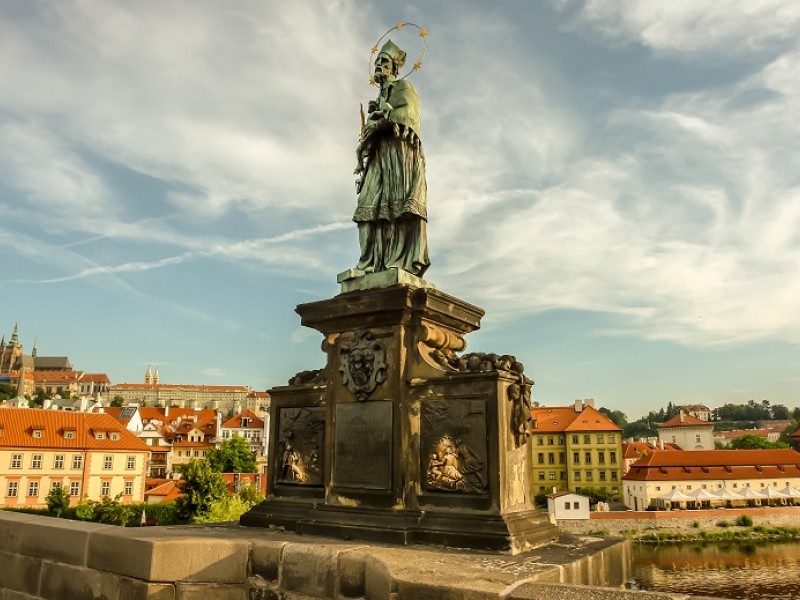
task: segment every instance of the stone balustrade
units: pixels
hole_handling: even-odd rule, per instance
[[[565,538],[557,543],[517,556],[427,547],[401,547],[332,540],[236,525],[210,526],[125,528],[0,511],[0,600],[351,600],[530,600],[534,599],[663,600],[686,597],[588,586],[618,585],[628,577],[629,545],[617,541],[592,538]]]

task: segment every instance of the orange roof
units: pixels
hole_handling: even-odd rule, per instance
[[[737,430],[731,430],[714,432],[714,438],[731,439],[735,439],[747,435],[753,435],[766,438],[771,433],[779,433],[779,431],[774,429],[758,429],[744,430],[741,429]]]
[[[126,450],[149,451],[147,445],[128,430],[120,427],[120,423],[108,414],[36,409],[1,409],[0,414],[0,428],[3,432],[0,436],[0,447],[21,448],[33,448]],[[103,439],[97,439],[93,432],[118,432],[119,440],[113,440],[106,434]],[[41,437],[35,439],[32,434],[33,429],[41,429]],[[67,439],[64,431],[74,431],[74,437]]]
[[[144,492],[144,496],[154,496],[161,497],[163,502],[168,502],[173,500],[182,495],[177,481],[173,480],[169,480]]]
[[[800,477],[800,453],[793,450],[706,450],[675,452],[652,452],[633,464],[624,479],[655,481],[680,480],[743,479],[779,479],[787,477]]]
[[[57,383],[60,382],[76,382],[81,378],[82,372],[74,371],[34,371],[30,373],[34,381],[41,382]],[[28,377],[26,373],[26,380]]]
[[[258,429],[262,429],[264,426],[264,421],[247,408],[240,413],[228,420],[222,423],[221,427],[228,428],[237,428]],[[242,418],[249,418],[250,420],[246,426],[242,425]]]
[[[535,433],[599,431],[622,431],[619,427],[598,411],[590,406],[585,406],[581,412],[576,412],[574,407],[536,407],[531,409],[531,415],[536,424]]]
[[[186,447],[193,448],[209,448],[213,447],[213,444],[206,442],[177,441],[173,443],[173,447],[177,447],[186,448]]]
[[[109,377],[105,373],[93,374],[87,374],[82,375],[81,381],[89,382],[110,383]]]
[[[623,442],[622,447],[624,459],[638,459],[647,454],[658,451],[680,451],[680,449],[677,445],[669,443],[664,443],[662,449],[660,446],[654,445],[648,442],[638,441],[632,442]]]
[[[169,407],[167,416],[167,409],[163,407],[143,407],[140,407],[140,415],[144,421],[151,421],[155,419],[164,423],[175,421],[180,417],[185,419],[187,417],[196,416],[199,421],[204,421],[216,419],[217,410],[213,409],[208,409],[196,410],[192,408],[181,408]]]
[[[683,413],[683,415],[679,414],[675,416],[663,423],[655,425],[660,428],[679,427],[689,427],[696,426],[713,427],[712,423],[697,418],[691,415]]]
[[[264,392],[255,391],[251,391],[248,395],[249,398],[259,398],[257,397],[265,398],[269,398],[270,396],[269,392],[264,391]]]

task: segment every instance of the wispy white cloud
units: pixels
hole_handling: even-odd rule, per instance
[[[194,257],[191,253],[185,253],[179,256],[174,256],[151,262],[135,261],[113,266],[98,266],[85,269],[78,273],[61,277],[43,280],[41,283],[58,283],[100,275],[139,272],[147,271],[151,270],[179,264]]]

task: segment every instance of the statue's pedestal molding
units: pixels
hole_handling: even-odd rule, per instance
[[[484,310],[442,292],[413,275],[394,270],[340,279],[349,290],[330,299],[297,306],[302,324],[322,332],[327,360],[322,371],[298,374],[290,385],[271,389],[269,499],[242,517],[241,524],[259,526],[278,525],[304,533],[407,544],[428,543],[519,552],[552,539],[556,531],[543,513],[534,510],[529,447],[513,429],[515,402],[508,393],[509,386],[524,384],[520,366],[508,357],[486,355],[476,361],[460,360],[456,353],[465,349],[464,335],[479,328]]]

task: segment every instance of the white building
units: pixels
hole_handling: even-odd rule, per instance
[[[675,444],[683,450],[714,450],[713,429],[713,424],[687,414],[682,409],[679,414],[658,426],[659,440],[666,444]]]
[[[548,512],[551,522],[555,524],[560,520],[586,520],[590,518],[590,502],[588,497],[577,494],[567,491],[560,492],[547,495],[548,508]]]

